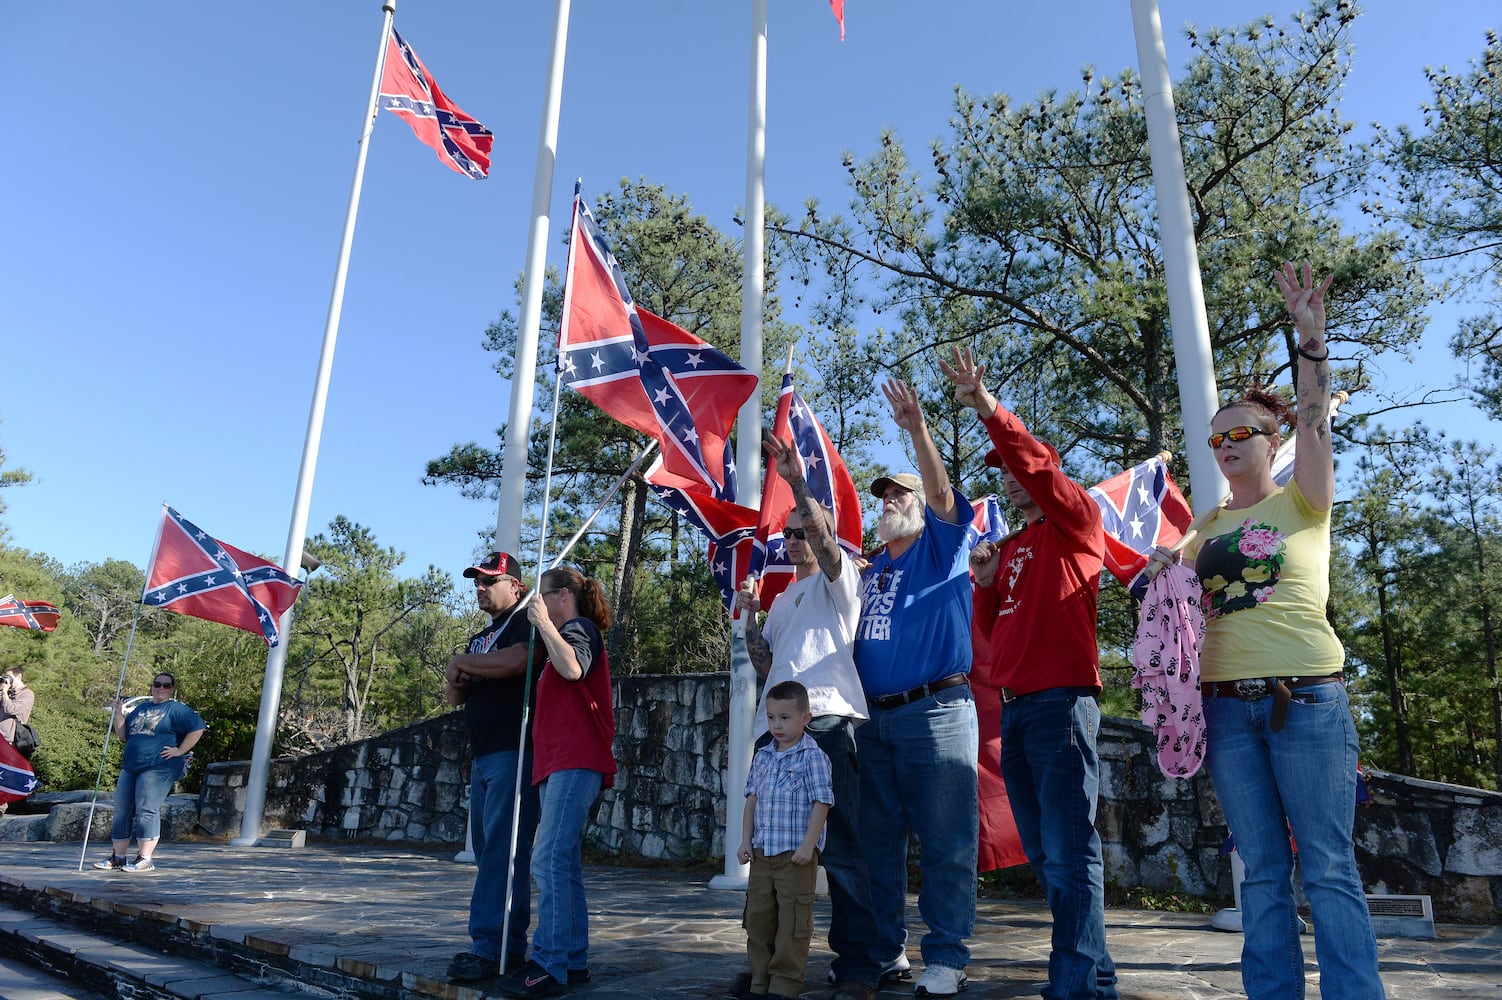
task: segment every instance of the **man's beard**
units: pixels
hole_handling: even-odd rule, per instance
[[[885,543],[918,535],[923,530],[923,513],[921,507],[915,505],[908,513],[904,513],[895,506],[889,507],[885,510],[878,521],[877,532],[879,539]]]

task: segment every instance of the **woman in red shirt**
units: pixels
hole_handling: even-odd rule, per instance
[[[506,991],[519,996],[553,996],[569,985],[588,981],[588,929],[581,854],[583,834],[600,788],[612,786],[616,768],[613,752],[615,727],[609,666],[602,633],[610,624],[610,610],[600,584],[567,566],[545,572],[536,598],[528,606],[528,615],[549,655],[537,688],[537,708],[533,732],[534,760],[533,781],[539,788],[541,815],[532,856],[532,874],[539,888],[538,925],[533,937],[532,956]]]

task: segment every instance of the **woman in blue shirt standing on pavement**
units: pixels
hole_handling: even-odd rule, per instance
[[[94,868],[107,871],[148,872],[155,868],[152,858],[160,836],[160,810],[173,784],[186,773],[190,753],[207,727],[199,713],[175,699],[175,677],[163,671],[153,679],[151,698],[126,714],[123,698],[116,697],[113,707],[113,730],[123,742],[122,766],[115,790],[112,826],[112,854],[108,860],[95,863]],[[133,830],[138,847],[136,860],[127,862],[126,856]]]

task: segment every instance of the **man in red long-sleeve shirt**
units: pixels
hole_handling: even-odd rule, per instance
[[[997,545],[984,543],[973,551],[974,625],[989,639],[992,675],[1002,690],[1001,769],[1024,850],[1046,893],[1054,918],[1047,998],[1116,999],[1116,972],[1105,942],[1101,841],[1094,827],[1099,778],[1096,742],[1100,721],[1098,651],[1096,639],[1097,594],[1105,554],[1101,512],[1085,490],[1061,471],[1057,450],[1032,435],[1018,417],[1001,407],[982,382],[983,370],[968,349],[943,366],[960,403],[977,411],[995,445],[986,462],[1001,468],[1006,495],[1027,524]]]

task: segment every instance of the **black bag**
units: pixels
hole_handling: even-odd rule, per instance
[[[30,724],[17,721],[13,746],[23,757],[30,759],[40,745],[36,732]]]

